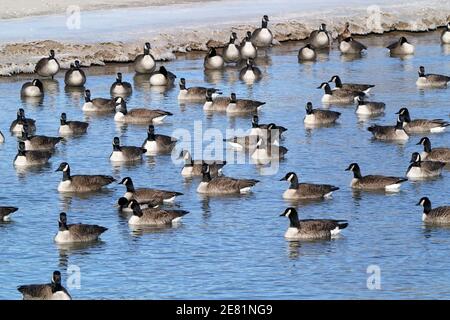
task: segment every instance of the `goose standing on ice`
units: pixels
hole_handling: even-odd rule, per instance
[[[50,49],[50,53],[48,57],[43,58],[38,61],[35,68],[35,72],[39,75],[43,77],[49,77],[53,78],[58,72],[60,68],[59,62],[56,60],[55,55],[55,51]]]
[[[237,34],[234,32],[231,33],[230,39],[228,43],[224,48],[223,51],[223,57],[225,62],[230,63],[234,63],[239,62],[241,58],[240,53],[239,47],[234,43],[237,39]]]
[[[420,65],[418,73],[419,76],[415,84],[419,87],[443,87],[447,86],[448,82],[450,82],[450,77],[448,76],[437,74],[427,74],[425,73],[425,69],[422,65],[421,67]]]
[[[102,175],[70,175],[70,165],[66,162],[62,162],[58,168],[57,168],[56,172],[61,171],[63,172],[63,177],[61,181],[58,186],[58,192],[88,192],[97,191],[116,180],[112,176]]]
[[[205,69],[212,70],[217,70],[222,69],[224,65],[224,61],[223,57],[219,54],[217,53],[215,48],[211,48],[208,53],[204,59],[204,65]]]
[[[450,124],[450,123],[441,119],[435,119],[431,120],[425,119],[417,119],[411,120],[408,108],[402,107],[396,114],[402,115],[403,123],[403,127],[408,134],[413,133],[418,133],[433,132],[431,133],[443,132]]]
[[[338,235],[342,229],[345,229],[348,225],[347,220],[321,219],[311,219],[299,220],[297,211],[294,207],[289,207],[279,216],[288,217],[290,221],[290,225],[284,236],[289,240],[309,240],[330,239],[334,236]]]
[[[177,139],[173,137],[159,134],[155,134],[155,129],[153,125],[149,125],[147,132],[147,137],[142,146],[142,148],[147,149],[147,154],[164,153],[170,153],[173,149],[177,143]]]
[[[450,148],[441,147],[435,148],[431,148],[431,143],[428,137],[424,137],[416,144],[419,145],[423,145],[424,149],[420,157],[424,160],[434,161],[438,161],[448,163],[450,163]]]
[[[417,152],[413,152],[410,162],[410,165],[407,170],[406,176],[410,179],[419,178],[419,179],[436,177],[441,175],[443,167],[445,166],[445,162],[433,161],[422,161],[420,154]]]
[[[58,271],[54,271],[52,277],[51,283],[45,284],[39,284],[23,285],[18,287],[17,289],[23,296],[23,300],[72,300],[71,296],[65,288],[61,284],[61,273]]]
[[[149,74],[155,70],[156,64],[155,60],[153,56],[150,52],[151,46],[149,42],[145,42],[143,53],[138,55],[135,59],[134,62],[134,68],[136,72],[136,73],[143,74]]]
[[[24,83],[21,89],[21,96],[24,97],[42,97],[44,94],[44,90],[42,82],[38,79],[33,79],[35,80],[29,81]]]
[[[443,206],[432,208],[432,204],[428,197],[422,197],[416,205],[419,206],[423,206],[423,212],[422,219],[425,223],[438,224],[450,224],[450,206]]]
[[[85,85],[86,81],[86,76],[84,72],[81,68],[81,66],[79,60],[75,60],[73,64],[70,65],[70,69],[65,73],[65,77],[64,79],[66,86],[73,87],[82,87]]]
[[[329,198],[335,190],[339,190],[339,187],[327,184],[319,184],[303,183],[299,183],[297,174],[293,172],[288,172],[284,177],[279,180],[282,181],[288,181],[290,184],[289,188],[283,193],[283,198],[290,200],[313,199]]]
[[[398,38],[400,39],[386,47],[389,49],[391,55],[409,55],[413,54],[415,50],[414,45],[410,44],[405,37],[401,36],[403,37]]]
[[[441,40],[442,44],[450,44],[450,22],[448,22],[446,26],[444,31],[442,32],[441,36]]]
[[[80,224],[67,224],[67,216],[65,212],[61,212],[58,219],[59,230],[54,239],[56,243],[64,244],[71,243],[90,242],[98,240],[101,234],[108,230],[107,228],[98,225]]]
[[[272,32],[268,28],[269,17],[265,14],[262,19],[261,28],[258,28],[254,30],[251,36],[251,40],[253,44],[257,47],[268,47],[272,44],[273,36]]]
[[[329,33],[326,29],[326,24],[322,23],[319,27],[319,29],[317,30],[312,31],[309,37],[309,43],[316,49],[322,49],[329,48],[331,44],[332,39],[330,34]]]
[[[370,175],[362,176],[360,168],[357,163],[353,163],[344,171],[352,171],[354,177],[351,183],[351,187],[355,189],[372,191],[370,190],[383,190],[391,192],[398,192],[400,188],[402,183],[408,180],[407,178],[389,176],[377,175]]]
[[[300,49],[299,50],[298,55],[298,59],[300,62],[305,61],[315,61],[317,58],[317,54],[315,48],[310,44],[306,44],[305,46]]]
[[[240,47],[240,53],[241,59],[250,59],[248,58],[255,59],[257,56],[257,49],[251,41],[251,32],[247,31],[246,37],[243,40]]]

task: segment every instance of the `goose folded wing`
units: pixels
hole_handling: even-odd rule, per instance
[[[29,285],[23,285],[18,287],[17,290],[23,294],[25,298],[39,298],[43,299],[51,297],[52,293],[51,286],[50,284],[33,284]]]
[[[403,182],[408,180],[406,178],[389,176],[375,175],[368,175],[363,177],[363,181],[364,183],[373,184],[377,184],[381,185],[386,186]]]
[[[79,186],[101,187],[102,186],[107,185],[115,181],[115,180],[112,176],[102,175],[72,175],[71,178],[72,184]]]

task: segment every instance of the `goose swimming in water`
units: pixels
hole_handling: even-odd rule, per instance
[[[259,182],[259,180],[251,179],[237,179],[229,177],[221,176],[212,178],[210,173],[210,169],[208,164],[204,163],[202,166],[202,180],[197,188],[197,192],[203,194],[218,195],[241,194],[249,193],[254,185]]]
[[[442,32],[441,37],[441,42],[444,44],[450,44],[450,22],[448,22],[446,26],[444,31]]]
[[[230,63],[234,63],[239,62],[241,58],[240,53],[239,47],[234,43],[237,39],[237,34],[234,32],[231,33],[230,39],[228,43],[224,48],[223,51],[223,57],[225,62]]]
[[[204,59],[204,65],[205,69],[212,70],[218,70],[223,68],[224,64],[224,60],[222,56],[217,53],[215,48],[211,48],[208,53]]]
[[[185,150],[182,150],[178,158],[184,160],[184,166],[180,174],[184,177],[202,176],[202,169],[203,163],[208,163],[210,170],[210,176],[215,177],[221,175],[223,166],[225,167],[226,161],[216,160],[193,160],[189,151]]]
[[[332,39],[330,34],[329,33],[326,29],[326,24],[322,23],[319,27],[319,29],[317,30],[312,31],[309,37],[309,42],[314,48],[318,49],[322,49],[329,48],[331,44]]]
[[[132,179],[129,177],[125,177],[118,183],[126,186],[126,193],[122,196],[129,200],[134,199],[140,204],[149,202],[156,203],[170,203],[174,201],[177,196],[183,195],[183,193],[172,191],[163,190],[150,188],[135,188]]]
[[[121,212],[128,213],[132,213],[133,211],[131,207],[131,201],[133,201],[133,199],[129,200],[128,199],[124,197],[120,197],[117,202],[116,206]],[[161,204],[156,201],[148,201],[150,202],[140,203],[140,204],[141,209],[152,208],[157,208]]]
[[[132,92],[132,85],[128,82],[123,81],[122,78],[122,73],[118,72],[117,74],[116,81],[111,85],[110,92],[112,96],[126,96],[131,94]]]
[[[55,137],[40,135],[29,135],[28,125],[23,123],[22,140],[25,145],[25,150],[54,150],[57,144],[63,140],[65,140],[61,137]]]
[[[353,37],[347,37],[349,38],[345,38],[340,42],[339,46],[339,50],[344,54],[361,54],[363,50],[367,50],[367,47],[361,43],[356,40],[353,39]]]
[[[250,31],[247,31],[246,37],[243,40],[240,47],[240,53],[241,59],[250,59],[248,58],[255,59],[257,56],[257,49],[254,45],[251,40],[251,36],[252,36]]]
[[[177,143],[177,139],[173,137],[159,134],[155,134],[155,129],[153,125],[149,125],[147,133],[147,137],[142,146],[142,148],[146,149],[148,153],[170,153],[173,149]]]
[[[189,213],[189,211],[181,210],[151,208],[143,209],[141,207],[137,201],[133,199],[130,203],[133,213],[128,222],[131,225],[163,226],[169,226],[180,221],[182,217]]]
[[[158,109],[135,108],[135,109],[128,110],[125,100],[121,97],[115,97],[116,113],[114,119],[116,122],[141,124],[162,123],[164,119],[168,116],[174,115],[170,112]]]
[[[313,219],[299,220],[297,211],[294,207],[289,207],[279,216],[288,217],[290,221],[290,225],[284,236],[289,240],[307,240],[330,239],[334,236],[338,235],[342,229],[345,229],[348,225],[347,220],[319,219]]]
[[[178,96],[178,100],[197,101],[206,101],[206,95],[208,89],[212,92],[212,97],[213,99],[220,95],[221,94],[220,90],[215,88],[198,87],[194,87],[186,88],[186,82],[185,78],[181,78],[180,81],[179,86],[180,90]]]
[[[158,71],[153,71],[150,75],[149,81],[151,85],[156,86],[172,86],[176,78],[176,75],[170,72],[163,66],[161,66]]]
[[[65,73],[64,83],[65,81],[66,86],[75,87],[82,87],[85,85],[86,81],[86,76],[84,72],[81,68],[81,66],[79,60],[75,60],[73,64],[70,65],[70,69]]]
[[[400,39],[386,47],[389,49],[391,55],[409,55],[413,54],[415,50],[414,45],[410,44],[405,37],[401,36],[403,37],[398,38]]]
[[[27,124],[28,128],[28,133],[31,133],[36,131],[36,129],[35,120],[30,118],[26,118],[24,109],[20,108],[17,112],[17,116],[16,120],[12,121],[11,125],[10,126],[10,131],[14,133],[22,133],[24,124]]]
[[[336,91],[337,89],[341,89],[355,91],[360,91],[366,94],[370,92],[371,88],[375,87],[375,85],[369,84],[365,84],[347,83],[343,83],[338,75],[334,75],[329,81],[330,82],[334,82],[336,87]]]
[[[256,146],[256,148],[251,155],[252,159],[256,160],[256,162],[261,164],[265,164],[269,162],[273,159],[284,159],[285,155],[288,151],[288,149],[282,146],[276,145],[273,142],[271,133],[275,126],[274,124],[269,124],[268,130],[265,135],[258,136],[258,140]]]
[[[437,161],[446,163],[450,163],[450,148],[441,147],[435,148],[431,148],[431,143],[428,137],[424,137],[416,144],[419,145],[423,145],[424,149],[424,150],[421,155],[422,160]]]
[[[112,176],[102,175],[70,175],[70,165],[66,162],[62,162],[58,168],[57,168],[56,172],[61,171],[63,172],[63,177],[61,181],[58,186],[58,192],[88,192],[97,191],[116,180]]]
[[[34,150],[25,150],[25,142],[20,141],[18,145],[18,152],[15,157],[13,162],[15,166],[29,166],[42,165],[47,163],[52,155],[52,153],[48,151]]]
[[[367,101],[365,99],[365,95],[359,95],[356,99],[357,101],[356,114],[369,116],[370,115],[379,115],[383,113],[384,113],[385,107],[385,103],[381,102]]]
[[[339,112],[329,110],[321,109],[313,109],[313,106],[311,102],[308,102],[306,106],[306,114],[304,118],[304,123],[307,124],[315,125],[320,124],[328,124],[335,123],[338,118],[340,117],[341,113]]]
[[[374,125],[370,126],[367,130],[372,133],[374,138],[379,140],[392,141],[405,141],[409,139],[409,135],[407,133],[404,128],[404,120],[402,115],[399,115],[397,122],[395,126],[386,126]]]
[[[113,150],[110,156],[110,161],[115,162],[132,162],[142,160],[142,156],[148,151],[144,148],[135,146],[121,146],[119,137],[114,137],[113,142]]]
[[[82,111],[87,112],[103,113],[107,113],[114,112],[115,110],[115,104],[116,106],[114,99],[108,98],[97,98],[91,99],[91,93],[89,89],[85,90],[85,102],[82,107]]]
[[[351,183],[351,187],[355,189],[372,191],[375,190],[384,190],[390,192],[398,192],[400,189],[402,183],[409,180],[406,178],[389,176],[377,175],[370,175],[362,176],[360,168],[357,163],[353,163],[344,171],[352,171],[354,177]]]
[[[21,89],[21,96],[24,97],[42,97],[44,94],[44,90],[42,82],[38,79],[33,79],[35,80],[29,81],[24,83]]]
[[[55,51],[50,49],[50,53],[48,57],[43,58],[38,61],[35,68],[35,72],[39,75],[43,77],[49,77],[53,78],[58,72],[60,68],[59,62],[56,60],[55,55]]]
[[[244,81],[252,81],[259,80],[262,76],[262,74],[259,68],[254,65],[254,63],[253,59],[247,59],[246,66],[242,69],[241,70],[239,74],[239,78]]]
[[[431,120],[425,119],[417,119],[411,120],[408,108],[402,107],[396,114],[402,115],[403,123],[403,127],[408,134],[412,133],[416,133],[433,132],[431,133],[443,132],[450,124],[450,123],[441,119],[435,119]]]
[[[10,215],[15,212],[19,210],[18,209],[17,207],[7,206],[0,206],[0,221],[9,221],[10,219]]]
[[[293,172],[288,172],[284,177],[279,180],[282,181],[288,181],[290,184],[289,188],[283,193],[283,198],[290,200],[313,199],[330,198],[333,192],[339,190],[339,187],[327,184],[319,184],[303,183],[299,183],[297,175]]]
[[[260,124],[258,115],[253,115],[252,120],[252,127],[250,133],[250,135],[260,135],[265,134],[268,129],[270,124]],[[286,132],[288,128],[282,127],[284,126],[275,125],[272,130],[272,133],[275,133],[275,131],[278,131],[278,136],[281,137],[282,133]]]
[[[67,121],[67,117],[66,113],[62,113],[60,118],[60,122],[59,133],[62,135],[71,135],[75,134],[78,135],[86,133],[89,125],[89,123],[80,121]]]
[[[54,242],[63,244],[72,243],[88,242],[97,241],[102,233],[103,233],[109,229],[98,225],[82,224],[67,224],[67,217],[66,213],[62,212],[59,216],[58,226],[59,224],[59,230],[54,239]]]
[[[419,206],[423,206],[423,212],[422,219],[425,223],[436,224],[450,224],[450,206],[443,206],[432,208],[432,204],[428,197],[422,197],[416,205]]]
[[[268,28],[269,17],[265,14],[262,19],[261,28],[258,28],[254,30],[251,36],[251,40],[253,44],[257,47],[268,47],[272,44],[273,36],[272,32]]]
[[[443,87],[447,86],[448,82],[450,82],[450,77],[448,76],[437,74],[427,74],[425,73],[425,69],[422,65],[421,67],[420,65],[418,73],[419,76],[415,84],[419,87]]]
[[[321,100],[324,103],[351,104],[354,101],[356,97],[365,93],[363,93],[359,91],[355,91],[344,89],[332,90],[327,82],[325,82],[320,85],[317,89],[324,89],[324,94]]]
[[[236,95],[235,93],[231,93],[230,97],[230,101],[226,109],[227,114],[235,114],[256,113],[265,103],[266,102],[255,101],[257,100],[241,99],[236,99]]]
[[[410,165],[407,170],[406,176],[411,179],[414,178],[429,178],[439,176],[441,175],[443,167],[446,165],[444,162],[432,161],[422,161],[420,154],[417,152],[413,152],[410,162]]]
[[[58,271],[54,271],[52,277],[51,283],[45,284],[39,284],[23,285],[18,287],[17,289],[23,296],[23,300],[72,300],[71,296],[65,288],[61,284],[61,273]]]
[[[213,90],[209,89],[207,89],[206,94],[206,100],[203,106],[203,110],[206,111],[216,111],[225,112],[229,104],[231,99],[228,97],[224,97],[218,96],[220,97],[213,98]]]
[[[134,68],[136,72],[136,73],[143,74],[149,74],[155,70],[156,64],[155,60],[153,56],[150,52],[151,46],[149,42],[146,42],[144,46],[143,53],[136,56],[135,60],[134,61]]]
[[[317,54],[315,49],[310,43],[299,49],[298,56],[298,60],[301,61],[315,61],[317,58]]]

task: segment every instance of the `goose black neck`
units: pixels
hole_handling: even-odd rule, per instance
[[[142,217],[143,213],[142,210],[139,205],[135,205],[133,208],[133,215],[137,216],[138,217]]]
[[[424,145],[424,150],[426,153],[430,153],[432,151],[431,144],[431,143],[428,139],[426,142],[425,140],[423,147]]]
[[[155,133],[153,132],[147,132],[147,140],[150,141],[155,141]]]
[[[290,227],[295,228],[300,228],[300,223],[299,221],[297,212],[292,212],[289,214],[290,226]]]
[[[361,171],[359,167],[358,168],[354,168],[353,171],[353,175],[355,179],[361,179],[362,177]]]
[[[209,172],[204,172],[202,178],[202,182],[209,182],[211,181],[211,177]]]
[[[121,148],[119,144],[113,144],[113,151],[121,151]]]
[[[298,178],[295,174],[290,181],[290,185],[289,189],[298,189],[299,184],[298,179]]]
[[[186,90],[186,87],[184,83],[180,83],[179,86],[180,90]]]
[[[66,181],[71,179],[70,173],[70,169],[68,166],[66,171],[63,171],[63,179],[61,180]]]
[[[267,28],[268,26],[268,22],[267,21],[263,19],[262,22],[262,28]]]
[[[60,124],[63,125],[67,125],[67,121],[64,119],[60,119]]]
[[[194,163],[193,162],[192,157],[190,155],[186,158],[185,159],[185,167],[192,167]]]
[[[325,87],[324,86],[325,94],[330,94],[331,96],[332,92],[332,91],[329,85],[327,83]]]
[[[135,192],[135,189],[133,183],[130,181],[129,181],[125,184],[127,192],[131,192],[131,193]]]
[[[67,223],[59,221],[58,223],[59,227],[59,231],[64,231],[68,230]]]
[[[342,83],[339,77],[336,77],[335,79],[335,83],[336,87],[342,88],[340,87],[342,87]]]
[[[397,121],[395,128],[397,130],[403,129],[403,122],[401,121]],[[402,119],[405,120],[406,120],[406,118]]]
[[[425,202],[423,206],[424,208],[423,212],[426,214],[428,214],[432,209],[431,203],[429,202]]]
[[[52,293],[59,292],[57,291],[62,291],[63,289],[61,284],[59,283],[51,283],[51,289]]]

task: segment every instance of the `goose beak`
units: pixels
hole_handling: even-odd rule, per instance
[[[283,213],[278,216],[283,217],[286,215]]]
[[[55,172],[62,171],[62,170],[63,169],[59,168],[55,170]]]
[[[416,205],[416,206],[420,206],[421,205],[420,200]]]
[[[286,181],[287,180],[286,177],[284,177],[279,180],[280,181]]]
[[[416,145],[421,145],[421,144],[420,140],[417,144],[416,142]]]

